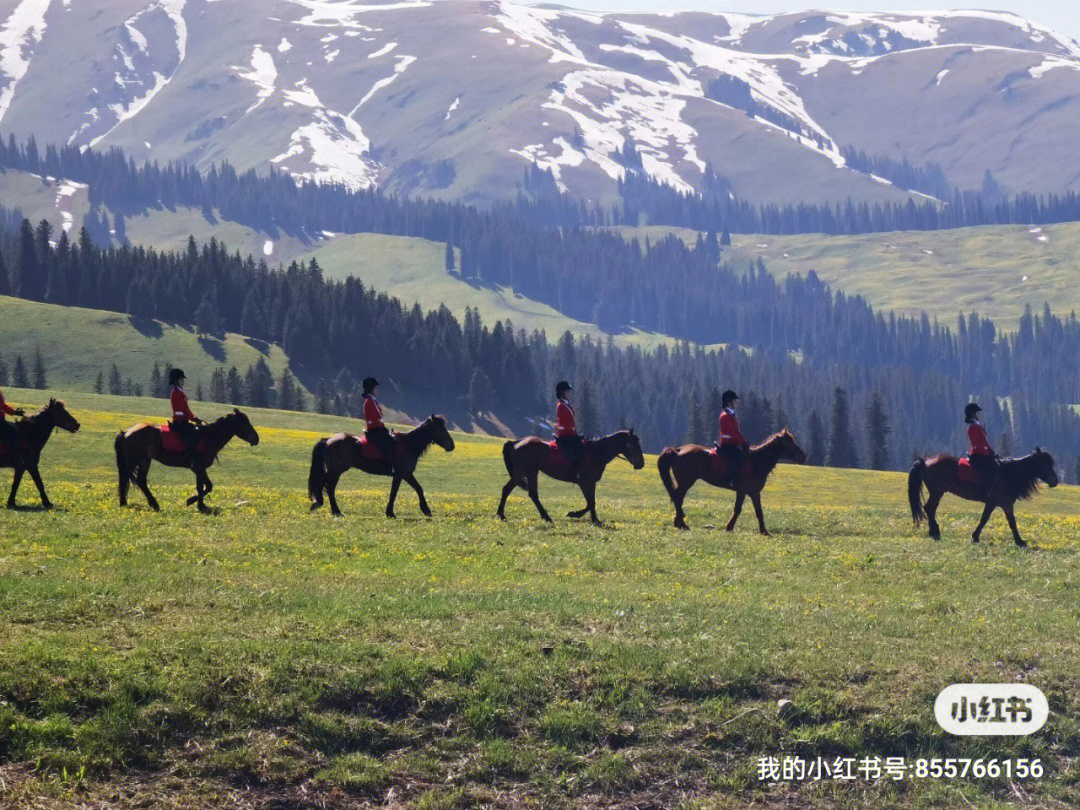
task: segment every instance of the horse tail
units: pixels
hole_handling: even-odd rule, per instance
[[[126,498],[132,476],[132,472],[126,460],[126,454],[124,450],[124,434],[122,431],[118,433],[114,442],[114,448],[118,473],[118,496],[122,503]]]
[[[660,454],[657,461],[657,465],[660,477],[663,484],[670,497],[674,500],[675,496],[675,486],[671,471],[672,460],[677,456],[677,450],[672,447],[667,447]]]
[[[504,444],[502,450],[502,454],[505,467],[510,478],[514,479],[513,464],[513,452],[516,442],[512,440],[507,440]]]
[[[922,496],[923,474],[926,469],[925,459],[918,458],[911,468],[908,478],[908,497],[913,520],[916,526],[920,525],[926,517],[922,502]]]
[[[327,443],[327,439],[322,439],[315,444],[312,453],[312,459],[308,485],[309,495],[313,503],[322,503],[322,493],[324,489],[326,480],[326,465],[325,458]]]

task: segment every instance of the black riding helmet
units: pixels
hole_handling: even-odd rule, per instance
[[[728,407],[732,403],[739,400],[738,395],[734,391],[729,389],[722,393],[722,407]]]
[[[564,380],[557,383],[555,390],[557,398],[562,398],[563,394],[567,391],[573,390],[572,386],[566,381]]]
[[[374,377],[368,377],[363,380],[362,384],[363,394],[369,394],[373,392],[374,388],[380,385],[379,381]]]
[[[169,385],[177,385],[182,380],[187,379],[183,369],[175,368],[170,371],[169,378]]]
[[[965,407],[965,421],[970,422],[974,421],[977,413],[981,412],[982,408],[976,403],[972,402],[967,404]]]

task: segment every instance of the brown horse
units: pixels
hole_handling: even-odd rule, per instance
[[[781,459],[803,464],[807,457],[789,430],[785,429],[749,450],[749,472],[737,476],[734,489],[736,495],[733,513],[726,526],[727,531],[732,531],[740,514],[746,495],[750,497],[757,517],[760,533],[767,536],[761,503],[761,493],[769,475]],[[714,486],[732,488],[712,466],[712,449],[692,444],[663,450],[658,459],[658,468],[661,479],[675,507],[674,526],[681,529],[688,529],[683,508],[684,497],[698,479]]]
[[[324,490],[328,497],[333,516],[342,516],[336,498],[336,487],[342,474],[350,468],[357,468],[366,473],[393,477],[385,513],[388,518],[395,518],[394,505],[401,481],[407,482],[417,493],[421,512],[428,517],[432,515],[422,488],[414,475],[417,464],[433,443],[450,452],[455,449],[455,443],[448,430],[445,417],[433,415],[411,431],[397,435],[398,456],[393,466],[388,460],[365,457],[360,437],[352,434],[340,433],[320,441],[314,446],[308,486],[312,512],[322,506]]]
[[[1000,507],[1005,514],[1017,546],[1026,546],[1017,529],[1013,507],[1017,500],[1027,500],[1033,497],[1042,481],[1052,488],[1059,484],[1054,461],[1051,455],[1037,447],[1034,452],[1024,457],[1004,459],[999,462],[997,476],[985,495],[978,484],[959,480],[959,459],[943,453],[928,459],[918,458],[909,472],[908,483],[909,502],[913,519],[917,527],[925,518],[929,526],[929,537],[940,540],[940,528],[936,520],[936,512],[942,496],[948,492],[966,500],[983,502],[984,509],[979,523],[972,535],[972,542],[979,542],[981,532],[995,509]],[[924,508],[921,500],[923,483],[927,488],[928,498]]]
[[[151,463],[155,460],[167,466],[192,469],[196,477],[196,494],[187,500],[187,505],[197,504],[200,512],[206,513],[210,511],[203,501],[214,488],[207,471],[222,450],[236,436],[254,447],[259,444],[259,436],[246,415],[239,408],[202,427],[198,433],[198,446],[194,454],[166,449],[160,425],[140,423],[118,434],[114,443],[119,479],[118,493],[120,506],[126,506],[129,487],[132,480],[143,493],[152,509],[156,512],[161,508],[148,487],[147,478]]]
[[[8,510],[16,508],[16,497],[24,472],[28,472],[37,487],[43,509],[50,509],[54,507],[46,494],[38,467],[42,450],[56,428],[75,434],[80,428],[80,424],[67,410],[64,401],[50,398],[49,403],[39,412],[18,422],[16,426],[19,437],[19,446],[11,448],[5,447],[0,455],[0,467],[12,467],[15,471],[7,505]]]
[[[540,471],[559,481],[572,482],[574,478],[568,465],[553,457],[550,443],[536,436],[516,441],[507,441],[503,447],[503,459],[510,479],[504,487],[497,513],[499,518],[505,520],[504,510],[508,497],[516,486],[526,489],[544,521],[553,522],[538,498],[538,479]],[[588,512],[594,524],[600,524],[595,507],[595,491],[607,465],[617,457],[624,457],[636,471],[644,467],[644,459],[639,439],[631,428],[597,439],[587,441],[585,455],[581,465],[580,488],[586,500],[585,508],[567,513],[567,517],[580,518]]]

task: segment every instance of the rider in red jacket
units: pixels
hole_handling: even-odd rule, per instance
[[[16,426],[7,420],[6,416],[24,416],[23,410],[14,408],[7,404],[3,396],[2,392],[0,392],[0,442],[6,450],[11,451],[19,445],[18,430]]]
[[[722,395],[722,408],[719,418],[720,437],[717,443],[720,452],[727,462],[727,477],[724,486],[734,486],[739,468],[749,453],[749,444],[741,433],[735,411],[735,405],[739,400],[737,394],[731,390],[727,390]]]
[[[968,456],[969,461],[977,474],[983,493],[988,491],[997,471],[997,462],[998,458],[989,443],[985,429],[979,420],[978,415],[983,409],[976,403],[968,403],[965,408],[965,422],[967,426],[967,434],[970,446]]]
[[[198,443],[198,435],[199,429],[204,423],[191,410],[187,396],[183,389],[186,378],[185,373],[180,368],[175,368],[170,371],[169,382],[171,387],[170,398],[170,430],[180,437],[188,454],[193,459]]]
[[[369,377],[364,380],[362,385],[364,408],[364,416],[366,425],[365,434],[367,440],[373,443],[387,460],[394,460],[396,451],[396,439],[383,422],[383,412],[381,406],[375,397],[375,392],[379,385],[378,379]]]
[[[575,412],[567,396],[568,392],[573,390],[571,385],[565,380],[557,383],[556,388],[557,401],[556,406],[556,422],[555,431],[557,444],[572,467],[575,481],[580,482],[581,478],[581,465],[585,452],[585,439],[577,433]]]

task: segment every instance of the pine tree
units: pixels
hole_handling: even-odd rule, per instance
[[[210,387],[210,398],[212,402],[224,403],[228,401],[228,396],[226,390],[226,378],[224,370],[221,366],[217,366],[211,374]]]
[[[329,396],[328,387],[324,379],[320,378],[317,383],[315,391],[315,409],[318,414],[330,414],[331,404]]]
[[[19,258],[17,268],[17,279],[14,292],[19,296],[31,300],[39,300],[37,293],[38,278],[39,274],[37,253],[32,225],[28,219],[24,219],[20,228],[19,243]]]
[[[455,256],[452,242],[448,239],[445,246],[445,257],[444,255],[445,270],[449,273],[453,273],[455,269]]]
[[[155,361],[150,375],[149,390],[152,397],[160,397],[164,395],[163,387],[164,389],[163,379],[160,368],[159,363]]]
[[[474,370],[470,379],[468,391],[468,406],[470,415],[476,416],[486,410],[491,410],[492,387],[489,379],[482,369],[478,367]]]
[[[264,357],[260,355],[256,363],[251,366],[245,376],[245,386],[247,394],[246,403],[251,406],[265,408],[272,406],[272,402],[274,381],[272,373]]]
[[[297,389],[295,378],[287,366],[279,376],[277,383],[277,407],[286,410],[295,410],[296,387]]]
[[[11,281],[8,270],[3,260],[2,254],[0,256],[0,296],[10,296],[12,293]]]
[[[858,464],[857,454],[852,439],[847,394],[843,388],[837,386],[834,391],[831,427],[827,464],[831,467],[856,468]]]
[[[726,225],[722,229],[720,240],[720,244],[723,248],[731,245],[731,235]]]
[[[1012,446],[1011,437],[1008,431],[1003,431],[999,436],[996,449],[997,453],[1003,457],[1010,457],[1012,453]]]
[[[687,443],[702,445],[707,444],[707,432],[704,411],[696,392],[691,397],[688,419],[688,428],[686,436]]]
[[[99,394],[103,394],[105,390],[105,378],[103,372],[99,371],[94,384],[94,389],[95,393]]]
[[[826,460],[827,446],[827,439],[825,429],[817,410],[813,410],[810,415],[807,426],[808,434],[808,449],[807,464],[814,466],[823,466]]]
[[[17,388],[30,388],[30,378],[24,362],[22,356],[18,355],[16,358],[13,371],[13,385]]]
[[[244,391],[243,380],[236,366],[231,366],[227,374],[225,381],[225,397],[228,403],[235,405],[239,405],[244,404]]]
[[[600,418],[593,385],[590,379],[586,379],[581,384],[580,403],[576,411],[578,431],[583,437],[594,437],[599,435],[601,431]]]
[[[888,444],[888,438],[891,432],[888,418],[885,413],[884,404],[880,395],[874,391],[866,411],[865,424],[867,434],[868,462],[870,469],[879,470],[885,470],[889,468],[890,454]]]
[[[40,351],[36,351],[33,372],[33,387],[38,390],[43,390],[47,388],[47,382],[45,366],[41,356]]]
[[[108,390],[110,395],[121,395],[123,390],[123,385],[120,373],[116,364],[114,363],[111,368],[109,378]]]
[[[218,336],[221,330],[220,325],[220,320],[215,303],[211,295],[207,294],[199,305],[194,314],[196,331],[201,335]]]
[[[0,388],[5,387],[9,384],[9,371],[5,360],[0,355]]]

